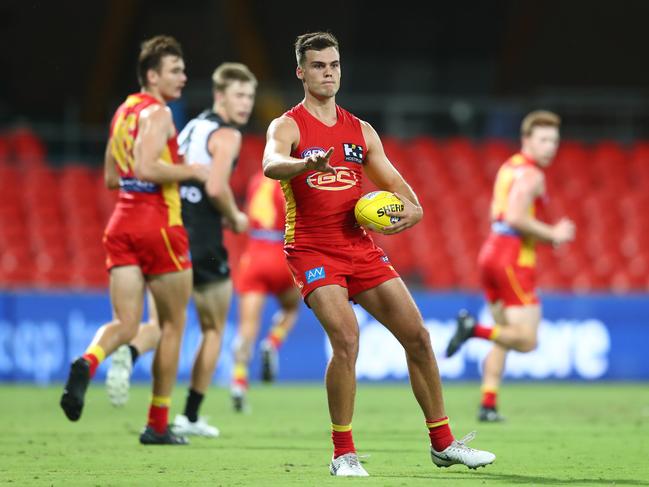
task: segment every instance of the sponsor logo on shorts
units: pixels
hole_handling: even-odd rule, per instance
[[[306,279],[307,285],[315,281],[323,279],[326,277],[325,271],[323,266],[311,269],[305,272]]]
[[[310,147],[301,152],[301,157],[303,158],[310,157],[308,156],[319,154],[323,154],[323,156],[326,152],[323,148],[317,147]]]
[[[354,172],[345,167],[335,167],[336,171],[336,174],[317,172],[306,178],[307,185],[312,188],[320,190],[331,191],[339,191],[349,189],[357,185],[357,178]]]
[[[364,150],[362,146],[357,144],[349,143],[343,143],[344,160],[349,162],[362,163],[363,161]]]

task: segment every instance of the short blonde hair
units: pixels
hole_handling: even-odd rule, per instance
[[[531,135],[535,127],[554,127],[559,128],[561,124],[561,119],[557,114],[550,111],[542,110],[537,110],[526,115],[521,124],[521,136],[526,137]]]
[[[225,62],[217,67],[212,76],[213,90],[223,92],[233,81],[251,82],[256,89],[257,83],[257,79],[247,66],[241,63]]]

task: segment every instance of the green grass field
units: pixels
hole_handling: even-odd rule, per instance
[[[540,384],[507,384],[501,393],[502,411],[510,419],[504,424],[477,424],[474,414],[479,393],[477,384],[448,384],[445,389],[447,409],[457,438],[477,428],[478,434],[472,445],[497,453],[496,464],[474,471],[458,466],[438,470],[429,459],[427,434],[422,417],[407,385],[359,385],[354,423],[355,444],[371,477],[359,479],[338,479],[329,476],[328,463],[331,453],[329,426],[324,389],[318,385],[255,387],[251,393],[252,413],[240,415],[231,412],[226,390],[217,387],[211,391],[202,410],[222,429],[220,439],[193,439],[188,447],[145,447],[138,444],[138,433],[145,421],[149,391],[147,386],[134,387],[127,407],[115,410],[109,404],[101,384],[91,385],[82,419],[77,423],[69,423],[57,405],[61,387],[0,386],[4,430],[0,440],[0,484],[23,485],[208,485],[212,486],[275,485],[315,486],[354,483],[385,486],[452,485],[649,485],[649,384],[608,385]],[[183,405],[184,385],[177,388],[172,409],[174,414]]]

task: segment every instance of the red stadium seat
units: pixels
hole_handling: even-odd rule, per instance
[[[46,151],[45,145],[39,137],[27,126],[24,126],[16,128],[8,134],[8,140],[16,159],[20,164],[32,166],[43,166],[45,161]]]

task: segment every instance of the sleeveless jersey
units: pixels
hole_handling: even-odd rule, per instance
[[[304,158],[316,152],[324,153],[331,147],[335,148],[329,162],[337,171],[336,175],[312,171],[307,171],[288,180],[281,180],[282,189],[286,200],[285,246],[289,247],[302,244],[314,243],[338,244],[361,238],[367,234],[357,223],[354,216],[354,206],[360,197],[363,173],[362,168],[367,147],[363,135],[359,119],[340,107],[336,106],[337,122],[332,127],[327,126],[307,111],[303,104],[299,104],[284,114],[295,121],[299,129],[300,138],[298,144],[291,153],[291,157]]]
[[[517,264],[524,267],[534,267],[536,262],[536,253],[535,248],[536,242],[535,238],[522,236],[514,229],[508,226],[504,220],[508,207],[509,196],[515,180],[522,170],[529,167],[535,167],[535,163],[519,152],[508,159],[499,169],[494,185],[491,210],[492,229],[494,233],[515,236],[521,238],[521,246]],[[544,205],[547,195],[538,196],[527,210],[531,216],[538,217]]]
[[[110,129],[110,152],[115,159],[120,179],[120,188],[116,211],[133,209],[142,204],[158,206],[164,216],[167,226],[182,225],[182,221],[178,183],[170,183],[158,184],[137,179],[134,172],[135,162],[133,148],[139,129],[139,120],[141,112],[146,108],[161,102],[147,93],[136,93],[128,96],[117,110],[111,122]],[[182,162],[179,156],[177,143],[175,135],[168,139],[160,160],[167,164],[178,164]]]
[[[248,187],[246,204],[249,221],[249,236],[251,240],[256,240],[282,243],[284,239],[285,213],[285,204],[281,185],[276,181],[265,177],[261,171],[254,175]]]
[[[208,149],[208,142],[211,135],[220,128],[229,127],[217,114],[210,110],[206,110],[197,117],[191,120],[180,133],[178,137],[179,153],[184,156],[187,163],[195,163],[210,165],[212,161],[212,156]],[[214,206],[206,193],[204,184],[190,181],[182,183],[180,190],[183,218],[187,227],[194,221],[212,226],[213,230],[217,228],[221,233],[221,214]],[[233,166],[237,164],[235,159]]]

